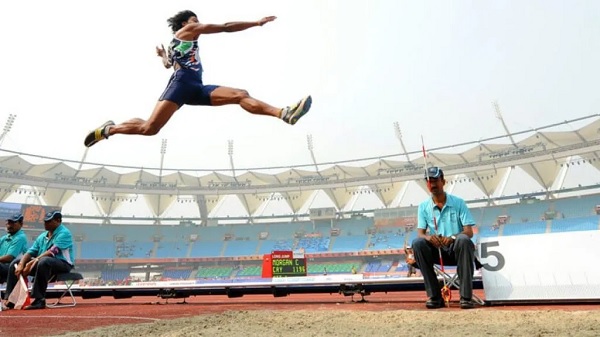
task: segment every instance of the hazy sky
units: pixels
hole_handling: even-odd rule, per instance
[[[83,139],[89,130],[109,119],[120,122],[133,117],[148,118],[172,71],[164,69],[154,51],[155,45],[169,42],[171,34],[165,20],[183,8],[195,11],[201,22],[217,23],[257,19],[269,15],[279,16],[275,22],[239,33],[200,36],[201,54],[205,69],[204,82],[247,89],[252,95],[278,106],[289,105],[308,93],[315,99],[311,112],[294,127],[272,118],[249,115],[238,107],[183,107],[156,137],[117,136],[90,149],[87,161],[150,167],[159,166],[161,138],[168,139],[165,168],[228,168],[227,140],[234,139],[234,155],[237,168],[311,163],[305,136],[312,133],[316,158],[321,162],[393,154],[401,151],[392,124],[398,121],[408,150],[418,150],[422,134],[429,148],[503,134],[490,102],[498,100],[509,129],[516,131],[600,112],[599,83],[600,69],[600,1],[388,1],[321,0],[120,1],[36,0],[0,2],[1,58],[0,124],[11,114],[17,114],[16,122],[2,148],[78,160],[84,154]]]
[[[271,14],[279,17],[275,22],[239,33],[204,36],[200,37],[201,55],[205,70],[203,82],[247,89],[254,96],[276,106],[289,105],[307,94],[313,95],[313,109],[294,127],[272,118],[249,115],[237,106],[218,107],[183,107],[156,137],[116,136],[91,148],[86,159],[91,162],[149,167],[159,167],[161,139],[168,139],[165,168],[228,169],[228,140],[234,140],[234,160],[237,168],[310,164],[306,136],[312,134],[316,159],[323,162],[389,155],[401,152],[392,123],[398,122],[408,151],[420,150],[422,135],[428,148],[482,139],[505,133],[490,103],[497,99],[509,129],[515,132],[600,112],[599,84],[600,72],[600,1],[388,1],[322,0],[119,1],[33,0],[0,2],[0,72],[0,125],[12,113],[18,118],[1,148],[79,161],[84,152],[83,139],[88,131],[109,119],[119,122],[135,117],[148,118],[172,71],[163,68],[154,48],[171,40],[171,32],[165,20],[180,10],[189,9],[197,13],[201,22],[254,21]],[[64,205],[69,212],[92,214],[99,211],[88,196],[80,196],[80,201]],[[118,211],[116,215],[147,214],[147,208],[141,200]],[[168,213],[175,216],[198,213],[194,205],[175,203]],[[244,213],[238,200],[232,200],[215,212],[234,215]],[[351,205],[354,209],[378,207],[371,194]],[[404,203],[417,203],[427,195],[416,186]],[[316,197],[311,207],[331,206],[322,193]],[[522,191],[522,180],[513,178],[506,191]],[[456,191],[466,198],[475,198],[481,193],[473,189]],[[281,205],[271,205],[262,210],[264,214],[281,212]],[[567,185],[576,185],[572,177],[598,172],[576,172],[565,180]]]

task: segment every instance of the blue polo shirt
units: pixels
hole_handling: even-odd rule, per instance
[[[75,248],[72,235],[69,229],[61,223],[54,231],[52,236],[49,240],[48,237],[49,232],[46,231],[39,235],[32,246],[27,252],[32,256],[36,257],[42,254],[55,245],[61,250],[55,257],[65,261],[72,266],[74,265],[74,259],[75,255],[74,248]]]
[[[431,198],[421,203],[418,208],[418,221],[417,228],[422,229],[429,229],[430,235],[439,234],[443,236],[447,236],[456,235],[463,231],[463,226],[474,226],[475,222],[464,200],[456,196],[446,193],[446,203],[441,211]],[[434,215],[437,222],[437,231],[436,233],[433,221]]]
[[[27,251],[27,238],[25,234],[22,230],[20,230],[13,234],[6,234],[0,238],[0,256],[10,255],[13,256],[13,259],[18,257],[23,254]]]

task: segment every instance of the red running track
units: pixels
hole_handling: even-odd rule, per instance
[[[187,298],[185,304],[179,304],[182,299],[172,299],[167,301],[157,298],[142,297],[116,300],[111,298],[91,299],[85,300],[78,298],[77,307],[37,310],[33,311],[13,310],[0,312],[0,337],[28,337],[54,335],[72,331],[82,331],[104,326],[122,324],[147,323],[162,319],[170,319],[236,310],[344,310],[377,311],[402,310],[425,310],[424,303],[426,296],[424,291],[409,291],[411,292],[376,293],[366,296],[367,303],[353,302],[351,298],[338,294],[293,294],[289,296],[276,298],[270,295],[250,295],[240,298],[228,298],[224,296],[202,296]],[[515,310],[539,310],[551,308],[569,310],[600,310],[599,305],[519,305],[517,306],[497,306],[484,308],[487,310],[508,309]],[[457,302],[452,302],[451,307],[438,310],[460,310]],[[360,300],[360,296],[355,296],[353,300]],[[481,291],[476,291],[477,295],[482,295]]]

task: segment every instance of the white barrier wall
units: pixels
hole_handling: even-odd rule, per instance
[[[532,300],[593,300],[600,299],[600,231],[583,231],[486,238],[481,238],[478,251],[483,265],[482,277],[486,300],[491,301]]]

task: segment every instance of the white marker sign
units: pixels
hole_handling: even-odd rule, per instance
[[[483,265],[482,276],[486,300],[491,301],[532,300],[591,300],[600,299],[600,230],[514,236],[481,238],[479,249],[480,258]]]

